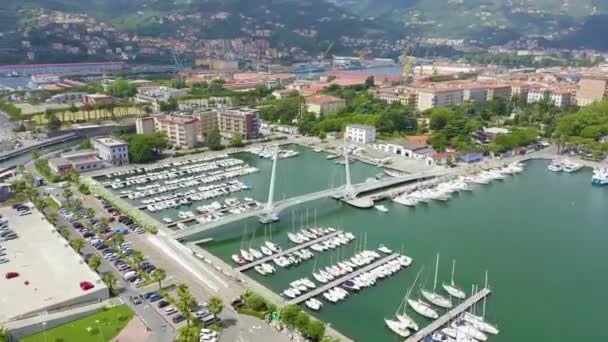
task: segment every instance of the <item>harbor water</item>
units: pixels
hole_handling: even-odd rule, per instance
[[[330,226],[352,232],[358,239],[340,250],[317,253],[317,257],[289,269],[278,269],[276,274],[264,277],[247,270],[248,275],[279,294],[292,281],[305,276],[312,279],[311,270],[351,255],[363,243],[370,250],[382,243],[395,251],[403,251],[415,259],[412,266],[336,304],[331,304],[322,299],[325,307],[316,315],[346,335],[358,341],[401,341],[385,326],[383,318],[391,318],[419,270],[424,268],[417,285],[432,289],[436,253],[440,253],[438,292],[442,281],[449,283],[452,259],[456,260],[455,282],[470,293],[472,283],[483,287],[484,273],[488,269],[492,293],[487,302],[486,319],[500,327],[500,335],[490,337],[488,341],[607,341],[608,333],[603,326],[603,309],[606,304],[604,286],[608,281],[606,269],[608,232],[608,188],[591,187],[589,168],[573,174],[549,172],[545,161],[529,161],[523,173],[486,185],[475,185],[472,192],[456,194],[447,202],[434,201],[411,209],[388,201],[381,202],[389,209],[388,213],[356,209],[331,199],[315,201],[281,213],[281,221],[265,227],[252,218],[191,237],[192,241],[212,236],[214,241],[200,246],[231,264],[230,256],[242,248],[259,247],[264,240],[271,239],[285,248],[292,245],[286,238],[286,233],[305,225]],[[325,159],[325,154],[299,148],[302,153],[296,158],[279,161],[275,199],[314,191],[344,182],[343,167]],[[266,199],[271,161],[248,155],[242,157],[262,171],[252,178],[256,200]],[[374,167],[357,163],[352,166],[354,180],[359,182],[380,172]],[[429,322],[408,308],[408,312],[422,327]],[[417,298],[420,292],[416,289],[411,297]],[[481,304],[475,309],[481,313]]]

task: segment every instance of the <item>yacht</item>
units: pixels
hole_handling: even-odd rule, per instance
[[[249,248],[249,252],[255,259],[259,259],[263,257],[263,254],[259,251],[253,248]]]
[[[260,249],[263,254],[267,256],[269,256],[273,254],[272,250],[271,250],[266,246],[261,246]]]
[[[386,245],[380,244],[377,249],[381,252],[387,254],[391,254],[392,252],[392,250],[385,246]]]
[[[436,293],[435,291],[437,283],[438,268],[439,262],[439,254],[437,254],[435,273],[433,287],[433,291],[421,290],[423,297],[435,305],[444,308],[451,308],[452,306],[451,300],[443,296]]]
[[[232,255],[232,259],[236,264],[241,265],[243,265],[247,263],[247,260],[246,260],[242,257],[236,254],[234,254]]]
[[[466,297],[466,293],[461,289],[456,286],[454,282],[455,262],[453,259],[452,268],[451,280],[450,284],[443,283],[442,286],[447,293],[451,296],[459,299],[463,299]]]
[[[547,167],[549,171],[558,172],[563,171],[563,164],[561,160],[553,160],[549,165],[548,167]]]
[[[487,322],[485,322],[483,318],[479,316],[477,316],[471,313],[465,312],[463,316],[464,320],[472,325],[479,330],[483,331],[483,332],[495,335],[499,333],[499,332],[498,328],[491,324]]]
[[[407,301],[410,306],[419,314],[428,318],[435,319],[439,317],[438,313],[432,309],[430,305],[420,300],[416,300],[408,299]]]
[[[318,311],[322,308],[323,304],[323,303],[315,298],[311,298],[305,302],[305,305],[310,309],[314,311]]]
[[[397,197],[393,199],[393,201],[399,204],[410,207],[414,207],[420,201],[415,198],[414,197],[403,194],[403,195]]]
[[[398,320],[409,328],[415,331],[418,331],[419,329],[419,325],[411,318],[406,314],[404,313],[399,314],[399,312],[396,316]]]
[[[272,252],[277,253],[281,252],[282,250],[279,246],[274,243],[269,241],[265,241],[266,248],[267,246]]]
[[[479,341],[486,341],[487,339],[487,335],[480,331],[472,325],[468,323],[463,320],[455,322],[453,322],[451,326],[453,328]]]
[[[399,321],[387,319],[385,319],[385,322],[389,329],[397,334],[402,337],[407,337],[410,335],[410,331],[407,329],[407,325]]]
[[[608,185],[608,168],[595,168],[593,172],[592,180],[592,184],[594,185],[598,185],[602,186],[604,185]]]
[[[254,256],[247,251],[243,249],[240,250],[241,255],[245,260],[251,262],[255,260]]]
[[[254,270],[258,273],[262,275],[266,275],[268,274],[265,269],[262,265],[258,265],[254,267]]]
[[[389,211],[384,205],[375,205],[374,208],[379,211],[383,213],[385,213]]]
[[[566,160],[563,164],[563,171],[569,173],[571,173],[579,171],[584,166],[581,164],[577,163]]]

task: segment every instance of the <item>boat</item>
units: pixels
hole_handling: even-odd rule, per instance
[[[573,162],[566,160],[563,164],[563,171],[569,173],[577,172],[578,171],[583,168],[583,165],[578,163]]]
[[[254,270],[258,273],[262,275],[266,275],[268,274],[265,269],[262,265],[258,265],[254,267]]]
[[[399,321],[387,319],[385,319],[385,322],[389,329],[397,334],[402,337],[407,337],[411,334],[409,330],[407,329],[407,325]]]
[[[165,217],[162,219],[165,223],[172,223],[173,221],[171,218]]]
[[[499,329],[495,326],[485,321],[486,296],[485,298],[484,296],[482,310],[482,315],[478,316],[472,313],[466,312],[462,315],[463,320],[467,322],[477,329],[483,332],[495,335],[499,333]],[[485,288],[489,287],[488,286],[488,274],[486,270],[485,279]]]
[[[417,203],[418,205],[419,200],[413,197],[403,194],[403,195],[395,197],[393,201],[399,204],[410,207],[415,207]]]
[[[374,208],[379,211],[383,213],[385,213],[389,211],[384,205],[375,205]]]
[[[232,255],[232,259],[236,264],[241,265],[243,265],[247,263],[247,260],[246,260],[242,257],[236,254],[234,254]]]
[[[432,309],[430,305],[420,300],[418,300],[408,299],[407,302],[417,313],[428,318],[435,319],[439,317],[438,313]]]
[[[466,293],[461,289],[456,286],[454,282],[455,262],[455,260],[453,260],[452,267],[451,280],[450,284],[447,284],[443,283],[442,286],[447,293],[451,296],[459,299],[463,299],[466,297]]]
[[[601,186],[608,185],[608,168],[594,168],[592,179],[592,184]]]
[[[315,298],[311,298],[305,302],[305,305],[310,309],[314,311],[318,311],[322,308],[323,304],[323,303]]]
[[[329,160],[335,159],[339,157],[339,155],[330,154],[326,156],[326,159]]]
[[[254,256],[247,251],[243,249],[241,249],[240,252],[242,257],[246,260],[250,262],[254,261]]]
[[[387,254],[391,254],[392,252],[392,250],[385,246],[386,245],[380,244],[377,249],[381,252]]]
[[[267,256],[271,256],[273,253],[271,249],[266,246],[261,246],[260,249],[263,254]]]
[[[437,277],[439,261],[439,252],[437,255],[435,272],[433,288],[433,291],[421,290],[421,293],[426,300],[439,307],[451,309],[452,305],[451,300],[440,295],[435,292],[436,288],[437,281]]]
[[[259,259],[263,257],[263,254],[259,251],[253,248],[249,248],[249,252],[255,259]]]
[[[274,243],[270,241],[265,241],[266,248],[267,246],[272,252],[277,253],[281,252],[282,250],[279,246]]]
[[[486,341],[487,339],[487,335],[480,331],[472,325],[467,322],[463,320],[461,320],[452,323],[451,327],[473,338],[478,341]]]
[[[323,151],[323,149],[321,148],[314,148],[313,151],[317,153],[319,153]]]
[[[549,171],[558,172],[563,171],[563,162],[560,160],[553,160],[548,166],[547,168]]]

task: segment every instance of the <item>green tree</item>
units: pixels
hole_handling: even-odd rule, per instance
[[[325,325],[322,321],[314,320],[308,324],[308,325],[303,333],[309,338],[313,341],[326,341],[324,337],[326,328]]]
[[[234,134],[231,138],[230,142],[230,146],[233,147],[242,147],[244,146],[243,137],[241,134]]]
[[[137,88],[132,84],[128,81],[124,79],[116,79],[108,89],[108,94],[115,97],[124,98],[130,97],[134,96],[137,92]]]
[[[153,280],[157,282],[158,283],[159,291],[162,287],[162,281],[166,280],[167,274],[165,270],[161,268],[156,268],[158,269],[155,269],[152,276]]]
[[[310,317],[306,312],[302,311],[300,311],[296,317],[295,322],[295,327],[304,334],[310,322]]]
[[[324,141],[327,137],[327,134],[325,132],[321,131],[318,136],[320,140]]]
[[[69,230],[65,227],[61,227],[58,231],[58,232],[64,239],[68,240],[70,236],[71,235]]]
[[[167,148],[168,142],[166,136],[162,133],[156,133],[149,135],[144,134],[132,136],[129,140],[129,152],[131,161],[135,163],[146,163],[158,159],[163,149]]]
[[[125,241],[124,236],[122,233],[114,233],[112,237],[114,241],[117,245],[121,245]]]
[[[87,216],[91,217],[95,217],[96,212],[95,211],[94,209],[89,207],[90,208],[86,208],[85,213],[86,211]]]
[[[51,133],[60,129],[62,124],[61,120],[54,114],[50,114],[47,118],[47,128]]]
[[[106,272],[103,277],[103,281],[105,282],[109,289],[110,293],[113,293],[114,291],[115,286],[117,282],[117,279],[113,272]]]
[[[53,225],[55,225],[57,221],[58,217],[58,215],[57,213],[53,211],[54,212],[50,212],[47,216],[48,221]]]
[[[72,204],[74,208],[78,208],[82,206],[82,200],[79,198],[75,198],[77,199],[73,200]]]
[[[217,150],[222,148],[221,141],[221,137],[220,133],[218,129],[215,129],[208,133],[208,134],[205,139],[205,145],[211,149],[212,150]]]
[[[223,311],[224,305],[223,301],[219,296],[214,296],[209,299],[208,308],[209,308],[209,312],[217,316],[218,315]]]
[[[9,332],[7,328],[3,326],[0,326],[0,342],[9,342]]]
[[[286,324],[291,327],[295,326],[298,315],[301,311],[300,307],[294,304],[290,304],[292,305],[285,306],[281,311],[281,320]]]
[[[72,183],[77,184],[79,183],[80,174],[81,173],[77,170],[72,169],[65,173],[65,179]]]
[[[143,262],[144,258],[143,254],[141,251],[137,250],[135,250],[132,255],[133,262],[137,265],[135,266],[138,270],[140,267],[140,263]]]
[[[98,272],[98,270],[101,264],[101,260],[99,256],[95,255],[94,255],[89,258],[88,263],[92,270],[93,270],[96,272]]]
[[[193,296],[187,286],[184,284],[180,284],[177,289],[177,293],[179,300],[177,304],[179,310],[186,318],[187,322],[187,326],[190,326],[190,322],[192,317],[191,311],[195,308],[197,304]],[[185,285],[181,287],[180,285]]]
[[[261,296],[255,293],[250,294],[244,298],[244,301],[247,306],[253,310],[261,312],[265,312],[267,309],[266,300]]]
[[[100,229],[105,229],[109,227],[109,221],[107,217],[102,217],[100,220]]]
[[[72,205],[71,204],[71,199],[73,195],[73,193],[71,189],[69,188],[65,188],[67,189],[64,189],[62,194],[66,201],[68,206]]]
[[[199,342],[200,340],[200,327],[195,326],[189,327],[191,326],[184,326],[178,329],[178,331],[177,342]]]
[[[85,245],[85,241],[83,239],[79,238],[78,238],[71,241],[71,245],[76,252],[80,254],[80,253],[82,249]]]

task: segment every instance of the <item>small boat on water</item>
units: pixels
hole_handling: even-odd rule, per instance
[[[381,252],[387,254],[391,254],[392,252],[392,250],[387,247],[383,244],[380,244],[377,249]]]
[[[584,167],[582,166],[584,165],[580,164],[566,160],[563,164],[563,171],[569,173],[573,173],[578,171]]]
[[[411,334],[406,325],[399,321],[387,319],[385,319],[385,322],[389,329],[397,334],[402,337],[407,337]]]
[[[378,211],[382,212],[383,213],[387,213],[389,210],[383,205],[375,205],[374,208]]]
[[[463,299],[466,297],[466,293],[461,289],[456,286],[454,282],[455,262],[453,259],[452,268],[451,280],[450,284],[447,284],[443,283],[442,286],[447,293],[451,296],[459,299]]]
[[[556,172],[560,172],[563,171],[563,162],[560,160],[554,160],[548,165],[547,169],[550,171]]]
[[[339,157],[338,155],[330,154],[326,156],[326,159],[330,160],[335,159]]]
[[[323,304],[323,303],[315,298],[311,298],[305,302],[305,305],[310,309],[314,311],[318,311],[322,308]]]
[[[240,251],[242,258],[243,258],[248,261],[251,262],[255,260],[254,256],[247,251],[243,249],[240,250]]]
[[[282,250],[279,246],[274,243],[270,241],[265,241],[266,248],[267,246],[272,252],[277,253],[281,252]]]
[[[438,271],[439,259],[439,254],[437,254],[434,282],[433,287],[433,291],[421,290],[421,293],[424,298],[433,304],[440,307],[445,308],[451,308],[452,306],[451,300],[435,292],[436,288]]]
[[[432,309],[430,305],[420,300],[418,300],[408,299],[407,301],[410,306],[415,311],[419,314],[428,318],[435,319],[439,317],[438,313]]]
[[[171,218],[165,217],[162,219],[165,223],[172,223],[173,221]]]
[[[593,172],[592,180],[592,184],[595,185],[601,186],[608,185],[608,168],[595,168]]]
[[[233,254],[231,257],[234,262],[239,265],[243,265],[247,263],[247,259],[246,261],[243,257],[236,254]]]

